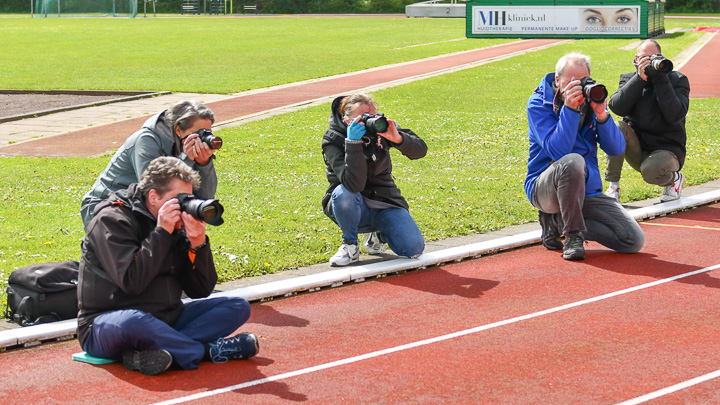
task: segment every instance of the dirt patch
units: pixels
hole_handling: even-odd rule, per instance
[[[66,95],[56,94],[0,94],[0,118],[6,118],[18,115],[23,115],[48,110],[52,110],[64,107],[95,103],[126,97],[121,95],[115,96]]]
[[[121,91],[117,92],[95,91],[44,91],[0,90],[0,122],[4,122],[16,120],[58,112],[121,101],[125,101],[165,94],[170,92],[141,92]]]

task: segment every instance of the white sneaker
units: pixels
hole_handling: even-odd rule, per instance
[[[620,189],[619,182],[609,182],[609,186],[606,192],[605,193],[606,196],[616,199],[619,203],[620,197]]]
[[[343,243],[338,250],[336,254],[331,257],[330,262],[331,266],[345,266],[359,260],[359,248],[357,244],[347,244]]]
[[[365,238],[363,246],[365,251],[369,254],[379,254],[383,253],[386,249],[386,244],[381,241],[377,232],[373,232],[368,234]]]
[[[677,172],[679,176],[677,180],[670,185],[664,187],[664,190],[660,200],[662,202],[667,202],[677,200],[680,198],[680,194],[684,186],[685,177],[681,172]]]

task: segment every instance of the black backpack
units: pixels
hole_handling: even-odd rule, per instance
[[[5,317],[22,326],[27,326],[36,324],[76,318],[78,313],[77,289],[79,270],[79,261],[67,261],[66,262],[44,263],[27,266],[14,271],[9,275],[7,291],[7,306],[5,312]]]

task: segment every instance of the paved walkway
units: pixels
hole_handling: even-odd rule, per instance
[[[36,118],[0,124],[0,156],[35,156],[52,157],[73,156],[77,157],[97,155],[119,147],[127,137],[141,127],[148,116],[167,108],[179,100],[190,98],[195,98],[209,106],[216,115],[216,128],[238,125],[249,120],[290,111],[325,102],[338,95],[361,91],[371,91],[457,70],[465,69],[559,44],[568,41],[555,39],[535,39],[517,41],[497,46],[461,52],[336,76],[246,92],[228,96],[205,94],[201,95],[185,94],[176,94],[124,103],[111,104]]]

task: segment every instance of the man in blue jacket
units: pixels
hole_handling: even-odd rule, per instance
[[[644,244],[644,234],[637,223],[616,200],[604,195],[597,160],[598,144],[609,155],[620,155],[625,149],[625,140],[606,109],[607,99],[595,102],[587,98],[581,80],[590,76],[590,58],[576,52],[561,57],[556,66],[556,71],[545,76],[528,101],[529,145],[528,174],[525,183],[526,193],[530,201],[539,211],[543,245],[549,250],[563,250],[563,258],[567,260],[581,260],[585,259],[584,240],[593,240],[616,251],[624,253],[637,253]],[[564,245],[560,240],[561,234],[565,236]]]

